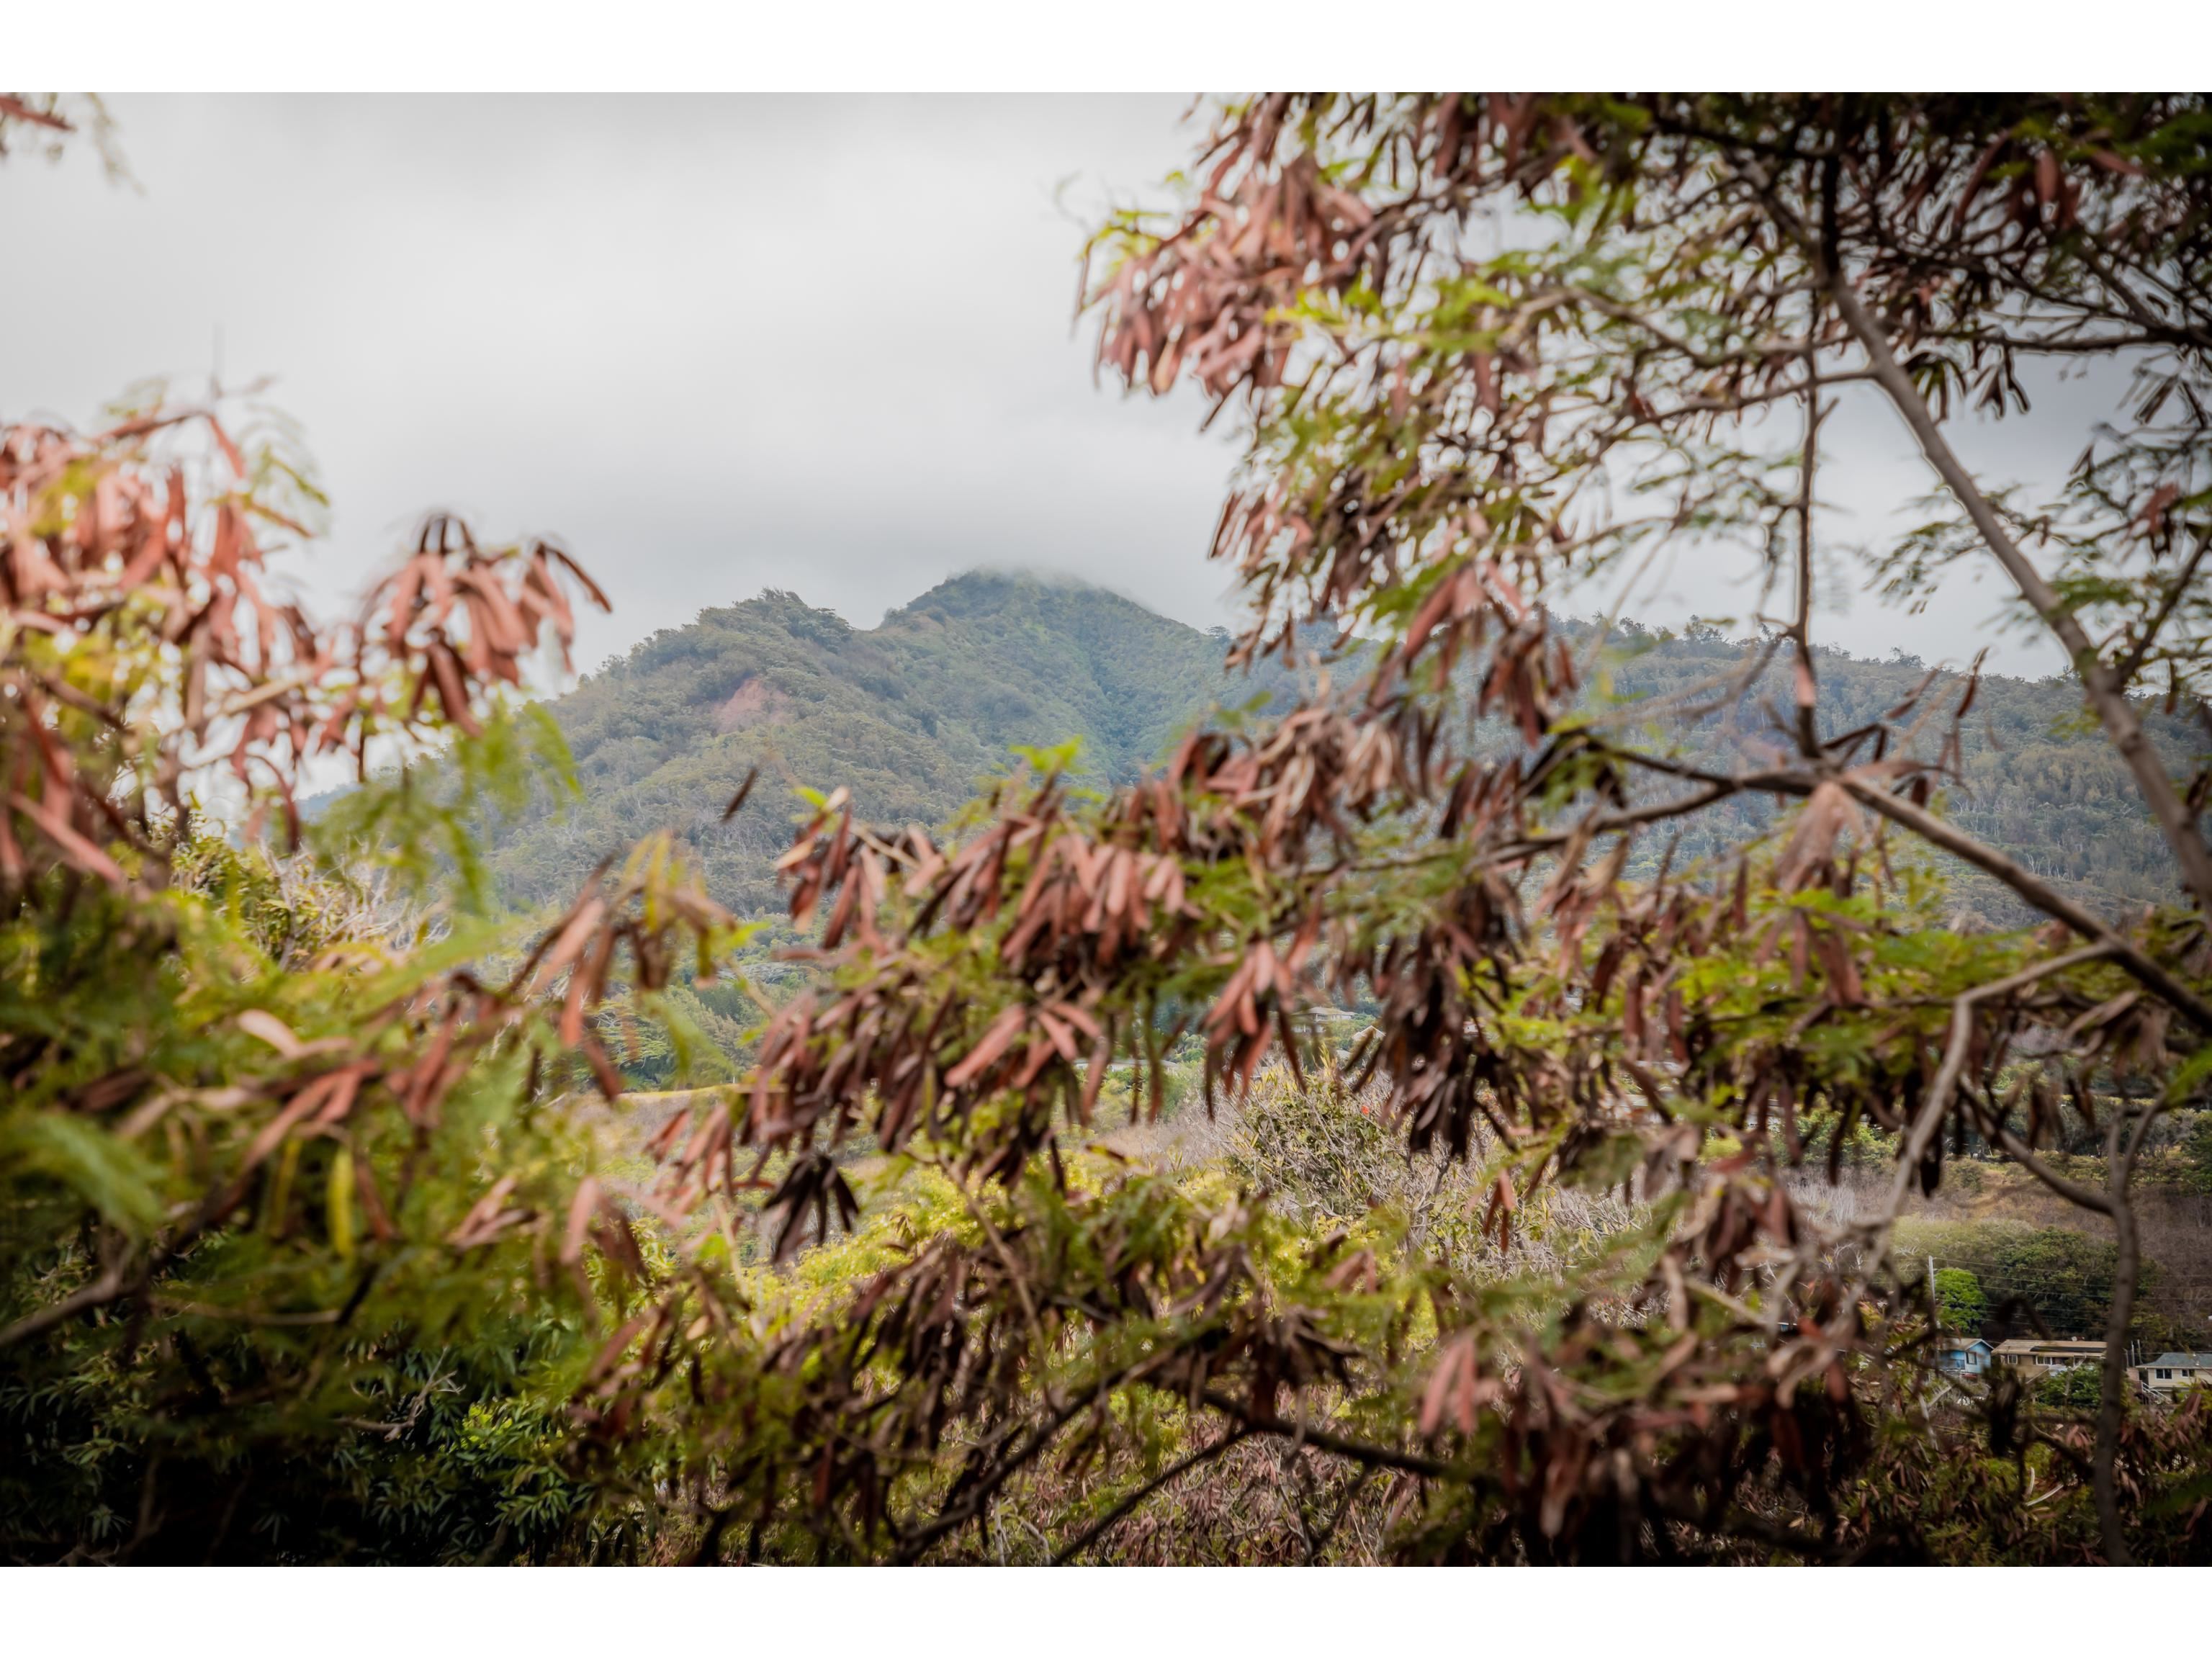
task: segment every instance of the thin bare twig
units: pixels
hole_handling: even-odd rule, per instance
[[[1224,1453],[1256,1431],[1248,1425],[1237,1425],[1211,1443],[1183,1457],[1126,1496],[1111,1510],[1053,1557],[1052,1565],[1063,1565],[1073,1561],[1150,1496],[1177,1477]]]
[[[1984,542],[2027,600],[2063,646],[2086,693],[2174,854],[2185,884],[2207,915],[2212,915],[2212,854],[2191,813],[2176,789],[2112,666],[2105,663],[2078,619],[2013,539],[1993,507],[1948,445],[1925,401],[1891,350],[1886,333],[1866,311],[1849,278],[1839,270],[1832,276],[1830,291],[1842,315],[1867,354],[1877,382],[1910,427],[1927,460],[1966,511]]]
[[[1860,803],[2004,883],[2034,906],[2087,939],[2105,945],[2119,965],[2204,1031],[2212,1032],[2212,1006],[2106,922],[2027,872],[2014,861],[1921,808],[1865,781],[1847,774],[1838,781]]]
[[[1949,1038],[1936,1079],[1922,1103],[1901,1149],[1887,1206],[1882,1235],[1900,1210],[1913,1176],[1954,1097],[1971,1049],[1974,1007],[1978,1003],[2018,990],[2054,974],[2112,954],[2109,946],[2100,942],[2043,962],[2002,978],[1978,986],[1954,999]]]
[[[126,1293],[132,1281],[125,1273],[121,1261],[106,1267],[100,1278],[57,1303],[30,1313],[0,1332],[0,1350],[46,1330],[78,1313],[109,1304]]]

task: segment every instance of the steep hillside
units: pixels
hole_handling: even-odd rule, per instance
[[[969,798],[976,779],[1006,767],[1012,747],[1084,739],[1083,767],[1094,782],[1122,782],[1158,758],[1181,729],[1207,708],[1281,690],[1279,668],[1246,679],[1223,673],[1224,641],[1095,587],[975,572],[948,580],[865,631],[781,592],[703,611],[690,627],[659,633],[561,699],[554,709],[574,752],[586,799],[570,813],[508,828],[496,847],[494,865],[510,897],[531,903],[563,895],[598,859],[655,824],[675,826],[702,863],[713,891],[742,910],[773,906],[772,860],[787,842],[789,785],[849,788],[869,819],[939,824]],[[726,827],[719,812],[750,767],[763,770],[756,803]]]
[[[554,708],[575,754],[586,799],[574,810],[508,827],[498,838],[493,864],[509,897],[525,905],[565,897],[595,861],[658,824],[678,830],[724,902],[750,912],[777,905],[771,865],[787,842],[791,784],[848,787],[869,819],[939,825],[1018,745],[1051,745],[1080,736],[1091,779],[1115,783],[1134,776],[1209,706],[1284,694],[1290,677],[1274,662],[1249,678],[1223,672],[1224,641],[1094,587],[980,572],[951,579],[864,631],[783,592],[702,611],[690,626],[659,634],[584,682]],[[1947,809],[1959,823],[2081,898],[2106,909],[2160,899],[2168,861],[2124,770],[2100,735],[2082,727],[2079,695],[2063,683],[1986,678],[1964,726]],[[1732,705],[1692,720],[1642,720],[1742,664],[1750,647],[1710,629],[1656,635],[1626,623],[1598,656],[1588,699],[1637,732],[1721,769],[1771,762],[1786,745],[1772,711],[1788,706],[1790,669],[1785,655]],[[1906,696],[1926,672],[1914,658],[1875,662],[1825,652],[1818,657],[1822,727],[1832,734],[1863,726]],[[1771,823],[1778,803],[1747,795],[1702,821],[1675,851],[1678,860],[1725,852],[1723,842]],[[1960,914],[1996,926],[2028,920],[2008,891],[1975,872],[1953,871]],[[2153,735],[2185,775],[2203,734],[2153,712]],[[1939,687],[1921,747],[1935,755],[1963,686]],[[753,765],[763,775],[755,804],[730,825],[720,810]],[[1643,858],[1659,858],[1664,838],[1651,836]],[[1586,651],[1587,629],[1567,625]]]

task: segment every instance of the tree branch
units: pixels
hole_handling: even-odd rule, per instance
[[[2075,1206],[2100,1213],[2109,1213],[2108,1200],[2101,1192],[2059,1175],[2049,1168],[2023,1140],[2000,1121],[1989,1115],[1970,1092],[1968,1098],[1977,1127],[1990,1141],[2057,1194]]]
[[[2126,1334],[2131,1320],[2141,1257],[2140,1236],[2130,1193],[2134,1167],[2149,1129],[2160,1113],[2155,1101],[2145,1109],[2124,1151],[2121,1139],[2125,1115],[2116,1109],[2108,1125],[2106,1151],[2107,1212],[2113,1224],[2116,1249],[2114,1291],[2106,1322],[2105,1350],[2100,1368],[2100,1398],[2093,1458],[2093,1486],[2106,1561],[2117,1566],[2134,1564],[2119,1513],[2116,1464],[2124,1411]]]
[[[2112,671],[2124,690],[2138,674],[2158,636],[2185,595],[2201,562],[2212,548],[2212,536],[2199,535],[2197,546],[2162,601],[2160,608],[2128,654]]]
[[[1626,762],[1705,785],[1701,790],[1675,799],[1606,815],[1589,823],[1586,835],[1591,838],[1690,814],[1737,793],[1759,793],[1803,797],[1811,794],[1816,781],[1811,775],[1783,769],[1731,775],[1717,775],[1607,745],[1604,749]],[[1524,836],[1499,848],[1496,858],[1505,862],[1565,845],[1580,831],[1563,831]]]
[[[2203,1030],[2212,1033],[2212,1006],[2110,926],[1996,851],[1912,804],[1846,773],[1838,781],[1856,800],[2004,883],[2026,900],[2085,938],[2106,946],[2117,963]]]
[[[2108,356],[2125,350],[2192,343],[2183,333],[2172,331],[2082,336],[2027,337],[1966,329],[1935,331],[1926,337],[2030,356]]]
[[[1817,688],[1810,635],[1810,617],[1814,580],[1813,527],[1818,435],[1823,415],[1816,387],[1806,392],[1799,493],[1794,508],[1797,521],[1795,606],[1790,634],[1795,642],[1794,688],[1797,739],[1801,753],[1808,760],[1818,760],[1820,750],[1816,722]],[[1808,373],[1813,360],[1808,354]]]
[[[1095,1401],[1133,1382],[1158,1365],[1165,1356],[1155,1355],[1104,1376],[1074,1399],[1060,1403],[987,1474],[978,1480],[957,1502],[949,1503],[934,1520],[899,1539],[893,1559],[901,1564],[912,1563],[927,1547],[979,1516],[1006,1480],[1043,1452],[1073,1418]]]
[[[1237,1399],[1217,1389],[1207,1389],[1200,1395],[1201,1402],[1246,1427],[1249,1431],[1297,1439],[1301,1443],[1363,1463],[1396,1469],[1427,1479],[1442,1479],[1450,1474],[1449,1466],[1437,1460],[1347,1438],[1323,1430],[1288,1422],[1272,1413],[1257,1413]]]
[[[2212,335],[2202,328],[2162,318],[2117,274],[2110,262],[2100,253],[2094,240],[2084,244],[2081,256],[2141,328],[2176,343],[2192,347],[2199,351],[2212,350]]]
[[[1209,1445],[1183,1457],[1126,1496],[1109,1512],[1054,1555],[1052,1565],[1064,1565],[1075,1559],[1152,1494],[1182,1474],[1216,1457],[1255,1432],[1249,1426],[1239,1425]]]
[[[2144,731],[2141,720],[2111,666],[2105,663],[2078,620],[2014,541],[1941,432],[1927,405],[1891,349],[1886,334],[1866,311],[1847,276],[1838,270],[1831,277],[1830,290],[1844,319],[1867,353],[1878,383],[1907,423],[1924,456],[1966,512],[1984,541],[2027,600],[2065,647],[2087,696],[2175,854],[2185,882],[2206,915],[2212,915],[2212,853]]]
[[[2111,954],[2110,946],[2099,943],[2042,963],[1965,992],[1954,1001],[1950,1036],[1936,1079],[1918,1110],[1900,1152],[1883,1223],[1883,1232],[1899,1212],[1915,1172],[1925,1155],[1956,1091],[1971,1047],[1975,1004],[2021,988],[2051,975]]]
[[[0,1350],[38,1334],[79,1313],[112,1302],[126,1294],[131,1285],[120,1262],[107,1267],[100,1278],[58,1302],[36,1310],[0,1331]]]

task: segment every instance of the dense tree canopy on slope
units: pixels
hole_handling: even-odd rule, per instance
[[[721,809],[750,769],[763,768],[764,805],[785,795],[788,780],[849,789],[860,812],[882,823],[944,825],[1017,747],[1048,748],[1079,738],[1078,779],[1097,787],[1129,782],[1212,709],[1279,702],[1314,679],[1268,658],[1248,674],[1224,670],[1224,642],[1100,590],[1030,577],[974,574],[945,582],[865,632],[781,593],[708,611],[613,660],[550,708],[573,751],[582,797],[498,826],[489,861],[509,899],[526,904],[564,898],[599,859],[649,826],[674,830],[714,897],[744,915],[781,908],[772,865],[784,848],[784,823],[774,806],[725,821]],[[1988,676],[1959,735],[1960,778],[1948,793],[1951,818],[2093,908],[2109,910],[2154,901],[2166,891],[2163,845],[2109,746],[2079,730],[2079,698],[2064,684]],[[1650,707],[1654,728],[1705,765],[1746,763],[1771,729],[1763,705],[1790,698],[1786,653],[1751,680],[1727,708],[1686,721],[1667,716],[1687,687],[1758,656],[1758,641],[1698,626],[1680,635],[1621,623],[1596,651],[1588,624],[1565,620],[1562,631],[1595,669],[1581,705]],[[1911,658],[1876,663],[1824,651],[1822,725],[1831,736],[1870,721],[1917,686],[1928,666]],[[1771,802],[1740,797],[1688,830],[1680,851],[1713,856],[1775,821]],[[1992,924],[2016,922],[2029,912],[2008,889],[1962,865],[1951,869],[1960,902]],[[2149,714],[2154,736],[2178,764],[2194,740],[2183,716]],[[1493,721],[1486,745],[1503,750],[1512,734]]]
[[[553,708],[576,760],[584,798],[556,822],[524,822],[501,831],[494,863],[518,901],[565,897],[593,861],[647,825],[667,825],[683,836],[718,898],[748,914],[781,908],[772,865],[787,843],[788,820],[777,807],[723,821],[722,809],[750,769],[763,769],[763,797],[787,800],[790,782],[848,788],[873,818],[938,828],[971,797],[979,780],[1002,770],[1016,746],[1048,747],[1081,738],[1080,775],[1102,787],[1127,782],[1159,757],[1187,724],[1222,700],[1239,702],[1282,689],[1288,677],[1273,672],[1250,682],[1224,673],[1223,642],[1103,591],[1070,584],[975,573],[943,583],[864,632],[783,593],[705,611],[688,627],[663,632],[607,665]]]

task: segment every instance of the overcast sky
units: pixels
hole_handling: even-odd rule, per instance
[[[1106,199],[1149,190],[1189,151],[1182,98],[114,98],[123,149],[142,190],[105,185],[89,152],[53,167],[18,156],[0,171],[11,254],[0,267],[0,412],[88,421],[127,384],[158,373],[197,392],[220,354],[226,382],[273,376],[272,398],[301,422],[333,500],[333,534],[307,586],[331,601],[357,590],[424,507],[458,507],[493,535],[557,532],[608,587],[617,612],[587,627],[580,666],[714,605],[781,586],[866,627],[951,573],[981,564],[1069,572],[1200,626],[1231,620],[1224,572],[1203,556],[1234,452],[1186,394],[1160,404],[1093,387],[1088,327],[1070,331],[1082,225]],[[1832,538],[1878,538],[1889,507],[1926,489],[1925,472],[1893,416],[1872,404],[1841,411],[1827,434]],[[1988,637],[1996,588],[1962,585],[1917,618],[1830,581],[1820,632],[1858,653],[1962,659]],[[1750,611],[1742,566],[1686,553],[1634,597],[1629,611],[1658,621]],[[1963,447],[2008,477],[2047,476],[2081,447],[2078,419],[1967,431]],[[2012,672],[2048,672],[2054,653],[1999,647]]]

